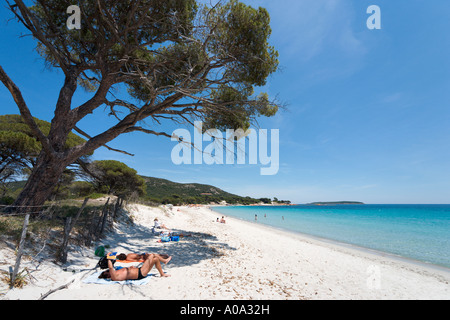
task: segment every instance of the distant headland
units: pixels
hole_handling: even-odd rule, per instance
[[[337,201],[333,202],[315,202],[309,203],[306,205],[361,205],[365,204],[363,202],[351,201]]]

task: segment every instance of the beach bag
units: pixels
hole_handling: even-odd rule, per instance
[[[108,259],[105,255],[103,258],[102,256],[98,262],[96,267],[100,267],[100,269],[108,269],[108,260],[111,260],[113,265],[115,264],[116,260],[112,259]]]
[[[168,236],[164,236],[162,237],[161,238],[161,242],[169,242],[170,241],[170,237]]]
[[[105,255],[105,248],[104,246],[100,246],[98,247],[97,247],[95,251],[95,255],[99,257],[104,257]]]

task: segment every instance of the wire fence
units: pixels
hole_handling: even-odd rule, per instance
[[[51,253],[59,263],[63,264],[67,262],[67,250],[69,243],[90,247],[94,241],[98,241],[111,226],[118,215],[119,210],[123,205],[123,201],[119,197],[115,202],[108,198],[105,204],[88,206],[88,197],[80,204],[64,205],[56,203],[51,205],[33,206],[0,205],[0,235],[17,245],[16,250],[16,260],[13,268],[10,268],[10,288],[16,287],[16,281],[25,247],[34,245],[33,250],[41,253],[46,245]],[[35,245],[40,241],[40,246]],[[43,248],[39,249],[43,242]]]

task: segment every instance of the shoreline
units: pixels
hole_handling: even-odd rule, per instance
[[[255,222],[245,220],[230,216],[225,216],[229,219],[235,219],[241,222],[252,224],[257,227],[266,228],[271,231],[287,234],[287,235],[296,237],[302,241],[316,241],[325,245],[329,245],[333,246],[337,249],[355,251],[371,256],[377,256],[381,258],[391,259],[397,262],[408,264],[412,266],[415,266],[440,272],[450,275],[450,268],[443,266],[414,259],[378,250],[356,245],[322,237],[299,232],[268,225],[266,224],[259,224]]]
[[[246,223],[252,224],[252,225],[270,229],[276,232],[280,232],[299,237],[302,240],[314,240],[338,247],[359,251],[363,253],[374,255],[399,261],[405,263],[420,266],[418,267],[428,268],[450,274],[450,267],[445,266],[419,260],[396,254],[366,247],[341,241],[318,236],[297,231],[290,230],[286,228],[278,227],[267,224],[252,221],[232,216],[227,216],[220,212],[212,210],[212,211],[230,218]]]
[[[318,239],[227,216],[225,224],[215,222],[218,213],[207,207],[188,207],[158,208],[135,204],[128,206],[128,215],[133,218],[134,224],[116,223],[113,231],[98,244],[110,244],[108,251],[169,253],[173,258],[169,264],[163,266],[163,270],[172,276],[168,278],[161,278],[154,269],[147,285],[129,285],[117,284],[105,285],[85,283],[85,279],[91,275],[98,258],[94,254],[94,248],[82,248],[71,246],[67,266],[56,266],[49,258],[36,262],[25,260],[20,268],[28,267],[35,280],[22,289],[13,289],[0,296],[2,300],[28,299],[33,301],[49,291],[71,282],[67,289],[57,291],[48,296],[47,300],[238,300],[331,300],[450,299],[450,273],[412,264]],[[185,234],[179,242],[159,243],[159,235],[150,233],[155,216],[174,231]],[[11,264],[15,253],[11,248],[0,247],[0,270],[6,270]],[[75,268],[80,271],[75,273],[61,271],[63,267]]]
[[[436,263],[431,261],[427,261],[393,252],[385,251],[382,249],[367,247],[363,245],[353,243],[342,240],[334,239],[323,236],[311,234],[287,228],[280,225],[276,226],[265,223],[263,219],[258,219],[257,223],[253,219],[247,218],[247,219],[238,217],[231,215],[230,217],[236,218],[244,222],[254,223],[290,233],[302,235],[306,237],[310,237],[318,240],[358,250],[382,256],[388,257],[408,263],[416,264],[425,267],[432,268],[446,272],[450,272],[450,265]],[[228,214],[213,210],[216,207],[228,207],[221,205],[210,205],[213,211],[217,212],[219,214]],[[421,205],[423,204],[397,204],[400,206],[414,206]],[[230,207],[249,207],[244,205],[240,206],[231,205]],[[435,204],[435,206],[441,206],[443,205],[448,206],[448,204]],[[370,206],[373,204],[362,204],[361,205]],[[346,204],[342,206],[351,206],[351,204]],[[391,204],[381,204],[383,205],[392,206]],[[374,204],[374,206],[380,206],[380,204]],[[423,206],[429,206],[431,205],[425,204]],[[295,205],[299,207],[304,205]],[[339,204],[334,206],[340,206]],[[309,204],[304,206],[310,206]]]

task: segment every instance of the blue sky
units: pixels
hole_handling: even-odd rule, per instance
[[[354,200],[369,203],[450,203],[450,21],[448,14],[450,7],[448,0],[419,1],[415,0],[303,0],[286,0],[273,1],[246,0],[247,5],[266,7],[271,15],[272,35],[270,41],[280,53],[280,71],[273,75],[262,90],[288,104],[287,110],[279,112],[275,117],[259,119],[261,129],[280,129],[280,170],[275,176],[260,176],[260,165],[173,165],[170,156],[175,143],[166,138],[136,133],[122,136],[109,144],[137,155],[133,157],[110,152],[102,147],[95,152],[94,159],[114,159],[125,162],[143,175],[164,178],[179,182],[194,182],[211,184],[233,193],[258,197],[276,197],[299,203],[318,201]],[[33,116],[51,121],[53,108],[63,79],[61,72],[46,70],[40,57],[33,51],[34,43],[30,37],[18,38],[24,30],[14,21],[6,22],[11,14],[2,6],[0,10],[0,64],[20,88],[31,109]],[[92,135],[114,123],[102,109],[83,121],[80,126]],[[370,30],[366,27],[367,7],[374,4],[381,8],[382,30]],[[0,114],[19,113],[6,89],[0,85]],[[81,92],[74,99],[74,105],[80,104],[87,95]],[[174,125],[164,125],[163,129],[170,132],[179,127]]]

